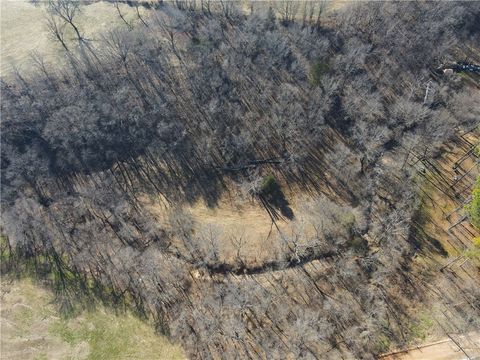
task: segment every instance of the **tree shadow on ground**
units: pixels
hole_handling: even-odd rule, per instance
[[[433,220],[426,214],[420,210],[415,213],[414,217],[416,225],[411,228],[409,232],[408,239],[409,243],[417,250],[425,253],[429,252],[434,254],[438,254],[443,257],[447,257],[448,253],[441,242],[437,239],[429,235],[424,229],[427,224]],[[439,227],[437,227],[437,231],[444,231]]]
[[[294,218],[294,214],[280,186],[273,176],[269,175],[263,179],[259,195],[260,199],[272,218],[276,220],[276,219],[285,218],[291,220]]]

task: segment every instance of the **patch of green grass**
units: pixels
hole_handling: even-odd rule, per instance
[[[46,354],[43,353],[38,355],[33,359],[38,360],[48,360],[47,354]]]
[[[278,191],[280,187],[277,181],[273,175],[269,175],[262,179],[260,190],[260,191],[262,195],[267,197],[273,195]]]
[[[105,360],[112,359],[161,359],[169,360],[186,359],[180,346],[171,343],[167,338],[156,333],[153,326],[141,320],[128,311],[114,311],[102,305],[92,306],[91,310],[72,313],[67,318],[60,313],[58,299],[48,287],[44,287],[30,278],[23,278],[16,280],[6,281],[2,279],[1,287],[5,294],[2,300],[2,315],[11,326],[2,328],[2,338],[6,340],[6,344],[12,343],[11,339],[27,339],[36,338],[33,342],[24,341],[21,349],[12,346],[1,349],[5,354],[5,358],[9,358],[9,354],[24,352],[26,359],[36,359],[40,360],[53,358]]]
[[[480,156],[480,146],[476,146],[475,150],[474,148],[474,153],[478,156]]]
[[[410,327],[410,335],[413,341],[417,341],[419,340],[424,341],[426,338],[430,330],[434,326],[434,321],[430,315],[426,312],[422,312],[418,318],[416,322],[413,323]]]
[[[387,336],[383,335],[382,335],[380,336],[379,336],[375,344],[375,350],[379,353],[383,353],[389,350],[392,345],[391,341]]]
[[[8,244],[7,239],[4,235],[0,234],[0,263],[4,263],[8,261],[10,258],[10,253]]]
[[[471,201],[465,208],[469,216],[471,222],[476,228],[480,229],[480,176],[478,176],[472,193],[472,199]]]
[[[32,326],[39,318],[45,318],[53,314],[51,310],[48,306],[38,306],[38,303],[47,303],[49,299],[45,295],[43,290],[35,291],[41,287],[36,287],[31,279],[22,279],[22,288],[21,297],[15,305],[14,309],[11,313],[11,319],[15,324],[15,333],[19,336],[23,336],[29,333]]]
[[[329,67],[328,63],[320,61],[317,61],[311,66],[310,71],[310,83],[313,85],[317,85],[321,84],[322,79],[324,75],[328,73],[329,69]]]
[[[480,266],[480,237],[477,237],[473,239],[473,247],[464,251],[463,254],[466,257],[470,259],[475,263]]]
[[[169,343],[166,339],[156,335],[151,327],[129,313],[117,314],[104,308],[100,308],[94,311],[84,312],[81,316],[71,319],[61,319],[50,326],[50,332],[73,346],[86,342],[89,346],[90,351],[87,359],[117,359],[121,358],[136,359],[180,359],[185,358],[180,349]]]

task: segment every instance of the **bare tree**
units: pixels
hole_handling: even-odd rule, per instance
[[[284,24],[292,23],[295,22],[295,19],[299,9],[300,3],[295,1],[289,0],[284,0],[276,2],[275,1],[275,6],[279,14],[280,14],[281,20]]]
[[[132,23],[127,21],[122,13],[119,5],[119,1],[114,1],[113,4],[118,14],[121,19],[126,25],[129,31],[130,29],[130,32],[133,28],[133,27]],[[137,12],[138,17],[141,19],[141,18],[138,11],[138,4],[135,4],[135,5]]]
[[[316,4],[318,4],[317,11],[316,26],[319,27],[321,26],[321,20],[326,10],[328,4],[328,0],[321,0]]]
[[[63,21],[59,21],[58,17],[51,13],[46,17],[47,25],[48,29],[53,38],[53,39],[57,40],[66,51],[69,52],[69,49],[66,43],[65,33],[65,29],[67,25],[67,23]]]
[[[139,20],[143,23],[144,26],[148,28],[149,26],[140,13],[139,9],[139,5],[138,2],[135,2],[134,4],[136,11],[137,16]]]
[[[81,12],[80,6],[81,6],[79,1],[59,0],[49,0],[48,5],[48,11],[53,15],[61,19],[67,24],[69,24],[74,31],[79,42],[84,42],[84,37],[82,36],[78,27],[75,23],[75,18],[77,14]]]

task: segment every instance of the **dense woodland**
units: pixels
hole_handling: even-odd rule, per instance
[[[429,281],[429,269],[413,272],[412,259],[419,254],[441,251],[428,241],[418,240],[421,206],[418,171],[405,163],[411,153],[427,161],[439,156],[443,144],[478,126],[480,117],[479,90],[458,76],[447,77],[434,71],[442,63],[466,59],[480,64],[480,2],[363,2],[326,13],[323,2],[252,3],[247,11],[234,2],[211,1],[130,4],[149,7],[149,14],[102,35],[101,42],[84,38],[75,18],[85,4],[60,1],[49,2],[48,27],[68,66],[55,67],[36,56],[34,74],[15,73],[15,79],[2,79],[1,128],[2,232],[7,240],[2,250],[16,260],[27,259],[40,273],[46,267],[55,273],[58,293],[68,308],[77,291],[90,292],[118,303],[125,303],[155,322],[158,329],[182,344],[192,359],[274,359],[373,358],[390,348],[406,344],[412,336],[409,321],[415,318],[415,304],[425,303],[429,295],[420,284]],[[314,235],[298,229],[293,235],[280,232],[271,240],[272,255],[253,265],[239,254],[221,258],[217,250],[222,237],[208,239],[195,233],[187,214],[173,210],[162,220],[142,206],[144,198],[162,198],[171,209],[203,199],[213,208],[224,193],[246,194],[268,211],[274,224],[295,216],[283,210],[281,189],[291,186],[316,198],[308,206],[316,218]],[[462,301],[467,305],[454,309],[460,329],[480,328],[480,294],[477,269],[470,279],[456,283],[455,290],[445,295],[451,303]]]

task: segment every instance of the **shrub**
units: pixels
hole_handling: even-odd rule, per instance
[[[316,61],[312,66],[310,70],[310,80],[313,86],[314,85],[319,85],[321,82],[322,77],[328,72],[329,68],[328,64],[320,61]]]
[[[480,229],[480,176],[478,176],[473,191],[472,196],[472,200],[466,207],[471,223],[476,227]]]
[[[270,175],[267,175],[262,181],[261,187],[260,190],[260,194],[268,198],[273,196],[279,191],[280,187],[277,181],[274,176]]]

